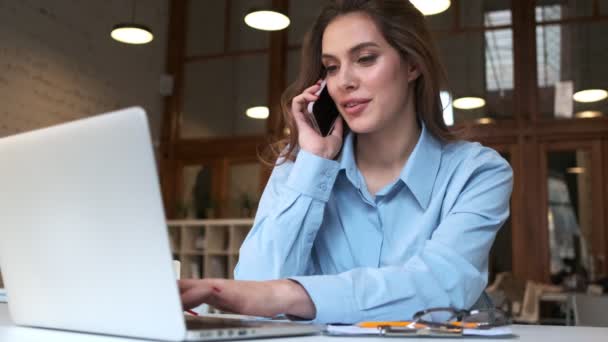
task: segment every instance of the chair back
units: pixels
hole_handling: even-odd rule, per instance
[[[596,295],[582,294],[572,294],[572,304],[574,313],[575,325],[578,326],[608,327],[608,295]]]
[[[471,310],[490,310],[495,308],[494,304],[491,298],[486,292],[487,291],[483,291],[480,296],[474,304],[470,309]]]

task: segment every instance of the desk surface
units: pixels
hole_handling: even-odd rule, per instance
[[[17,327],[11,324],[6,303],[0,303],[0,341],[5,342],[53,342],[57,341],[66,342],[134,342],[143,340],[131,339],[57,331],[44,329]],[[503,340],[508,341],[517,340],[521,342],[531,341],[549,341],[553,342],[560,341],[567,341],[604,342],[608,340],[608,328],[574,327],[554,326],[514,325],[513,329],[518,338]],[[261,339],[251,340],[256,342],[269,341],[284,341],[288,339],[297,342],[383,342],[396,340],[378,337],[340,337],[318,336],[306,336],[304,337],[296,337],[273,339]],[[488,341],[497,342],[503,339],[484,339],[476,338],[460,339],[455,341],[468,342],[475,342]],[[408,338],[407,341],[420,341],[424,342],[435,340],[446,342],[446,338],[435,339],[427,338]]]

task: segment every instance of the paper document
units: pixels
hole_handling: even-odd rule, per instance
[[[497,327],[489,329],[463,329],[463,335],[476,336],[505,336],[514,335],[510,326],[503,326],[501,327]]]
[[[379,330],[376,328],[365,328],[359,327],[355,325],[327,325],[326,332],[331,335],[375,335],[379,334]]]
[[[377,328],[364,328],[354,325],[328,325],[326,331],[330,335],[379,335],[381,331]],[[463,335],[468,336],[493,336],[497,337],[504,336],[509,336],[513,335],[512,330],[510,326],[504,326],[488,329],[463,329]],[[411,334],[410,336],[414,337],[417,334]]]

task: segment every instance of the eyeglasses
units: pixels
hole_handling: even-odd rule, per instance
[[[466,310],[459,310],[447,307],[440,308],[433,308],[420,311],[414,314],[413,319],[415,323],[423,324],[431,326],[444,326],[448,325],[454,327],[481,329],[488,329],[500,326],[510,325],[510,318],[500,309]]]
[[[448,307],[438,307],[420,311],[414,314],[413,319],[407,326],[403,327],[387,326],[381,327],[381,334],[388,336],[400,336],[413,334],[417,335],[446,336],[462,335],[464,329],[490,329],[496,327],[505,326],[511,324],[509,317],[502,311],[498,309],[470,310],[460,310]]]

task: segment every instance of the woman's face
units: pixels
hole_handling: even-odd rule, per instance
[[[335,18],[325,29],[322,42],[322,62],[327,71],[327,82],[328,90],[343,117],[353,132],[361,134],[379,132],[386,128],[404,123],[408,101],[414,101],[409,91],[418,75],[418,70],[403,60],[397,51],[385,39],[374,23],[367,15],[360,13],[352,13]]]

